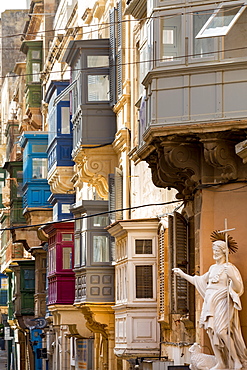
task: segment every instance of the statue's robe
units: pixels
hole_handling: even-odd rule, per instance
[[[230,334],[236,349],[239,360],[243,363],[247,361],[247,350],[242,336],[239,318],[239,312],[242,308],[240,298],[244,291],[242,279],[238,269],[233,265],[231,264],[234,270],[237,279],[240,283],[241,287],[239,294],[232,287],[232,282],[230,281],[229,287],[219,288],[215,283],[215,290],[209,289],[207,291],[207,285],[212,274],[212,270],[213,266],[211,266],[208,272],[201,276],[194,276],[194,282],[196,288],[204,300],[200,320],[200,326],[204,328],[208,332],[210,331],[213,336],[213,343],[216,345],[223,351],[225,359],[227,360],[229,356],[228,351],[229,343],[224,343],[219,333],[226,329],[228,333],[230,327]]]

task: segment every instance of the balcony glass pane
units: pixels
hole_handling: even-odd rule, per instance
[[[94,55],[92,56],[87,56],[87,67],[91,68],[98,67],[108,67],[109,65],[109,57],[107,56]]]
[[[70,213],[70,209],[71,205],[69,204],[63,204],[62,203],[61,208],[62,213]]]
[[[47,147],[47,145],[41,145],[33,144],[32,147],[32,152],[37,153],[46,153]]]
[[[153,298],[153,274],[152,265],[145,265],[141,266],[136,266],[136,298]]]
[[[63,269],[72,269],[72,248],[70,247],[63,247]]]
[[[1,289],[7,289],[8,287],[8,279],[6,278],[2,278],[1,281]]]
[[[109,90],[109,76],[107,75],[88,75],[88,101],[109,101],[110,97]]]
[[[36,158],[32,160],[33,167],[32,168],[32,178],[35,179],[46,179],[47,177],[47,159],[45,158]]]
[[[25,269],[23,272],[24,280],[24,284],[23,288],[26,289],[34,289],[35,287],[35,271],[30,269]]]
[[[56,271],[56,251],[55,247],[54,247],[49,250],[49,271],[50,273]]]
[[[96,227],[103,227],[107,226],[109,222],[109,218],[106,216],[94,216],[93,219],[93,226]]]
[[[38,50],[32,50],[32,59],[40,59],[40,51]]]
[[[109,240],[107,236],[99,236],[94,235],[93,238],[93,262],[108,262],[110,261],[109,250]]]
[[[162,38],[161,43],[162,41],[161,50],[161,59],[163,59],[163,61],[171,61],[175,60],[176,61],[181,55],[181,17],[179,16],[175,16],[173,17],[164,19],[162,22]]]
[[[86,233],[84,233],[86,232],[82,233],[82,238],[81,253],[82,257],[81,258],[81,265],[85,265],[86,263]]]
[[[135,242],[135,253],[138,254],[152,254],[152,239],[136,239]]]
[[[78,234],[76,237],[75,235],[74,248],[74,260],[75,266],[80,266],[80,237]]]
[[[70,134],[70,111],[69,107],[61,107],[61,134]]]
[[[214,42],[213,38],[201,39],[196,39],[196,36],[204,24],[206,23],[210,16],[210,12],[208,11],[204,11],[202,12],[198,12],[193,14],[193,58],[215,57],[213,53],[214,49]]]
[[[63,233],[62,236],[62,241],[73,241],[73,237],[72,233]]]
[[[35,82],[40,82],[40,63],[32,63],[32,81]]]

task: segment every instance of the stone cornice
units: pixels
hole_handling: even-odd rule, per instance
[[[98,193],[103,199],[108,200],[108,176],[110,173],[114,173],[114,169],[117,165],[117,157],[111,145],[95,148],[79,149],[76,155],[73,159],[76,164],[76,171],[77,175],[75,179],[74,187],[81,187],[83,182],[89,183],[91,185],[95,187]]]

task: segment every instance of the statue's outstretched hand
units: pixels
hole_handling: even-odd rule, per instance
[[[184,272],[179,268],[173,268],[172,271],[173,271],[175,275],[183,276],[184,274]]]

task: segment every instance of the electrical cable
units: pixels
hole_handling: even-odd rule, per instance
[[[173,201],[158,203],[153,203],[136,206],[128,207],[114,210],[110,210],[93,214],[74,218],[70,219],[65,219],[58,221],[53,221],[49,222],[30,225],[15,226],[7,228],[0,228],[0,231],[14,230],[19,229],[24,229],[37,227],[41,227],[48,226],[60,223],[72,222],[77,220],[90,218],[93,217],[102,215],[115,213],[129,210],[142,208],[145,207],[155,206],[168,205],[181,202],[181,200],[173,200]]]
[[[149,20],[164,18],[165,19],[171,19],[178,16],[185,15],[197,15],[202,12],[205,16],[206,14],[210,15],[214,14],[215,10],[213,8],[211,12],[210,8],[207,12],[207,10],[188,11],[190,12],[178,12],[174,14],[170,15],[147,16],[139,19],[135,19],[131,18],[132,19],[117,20],[114,22],[104,22],[104,24],[93,24],[77,26],[71,27],[36,31],[38,32],[24,33],[20,33],[9,35],[0,36],[0,39],[15,37],[20,37],[20,36],[24,37],[25,35],[30,36],[38,35],[39,34],[43,35],[45,33],[73,30],[86,28],[101,27],[100,30],[108,28],[113,24],[117,25],[123,23],[129,23],[133,22],[138,23]],[[239,3],[239,5],[235,5],[224,10],[224,13],[240,8],[244,5]],[[78,35],[82,35],[89,34],[96,31],[90,29],[89,31]],[[191,8],[191,4],[189,4],[188,8]],[[37,17],[39,13],[33,15]],[[30,13],[29,16],[32,17],[32,13]],[[41,17],[43,16],[43,12],[40,16]],[[70,37],[70,35],[64,37]]]
[[[206,55],[211,54],[217,54],[222,51],[227,52],[235,52],[241,50],[246,50],[247,46],[243,47],[235,48],[220,50],[212,51],[208,51],[204,53],[186,54],[175,57],[171,62],[168,57],[165,61],[163,56],[162,58],[149,59],[141,61],[136,61],[124,63],[114,64],[109,65],[111,66],[105,67],[97,67],[97,69],[98,73],[99,72],[101,68],[103,70],[101,71],[108,70],[113,67],[120,67],[128,65],[135,65],[153,62],[161,62],[168,63],[164,66],[173,66],[172,62],[176,59],[178,59],[177,60],[186,58],[191,57]],[[12,75],[0,76],[0,79],[11,78],[15,78],[40,75],[46,72],[44,71],[40,71],[42,72],[34,73],[27,73],[16,75],[18,74]],[[67,72],[75,72],[79,71],[82,72],[86,71],[93,70],[93,68],[75,68],[73,69],[68,69]],[[220,61],[206,61],[209,62],[215,63],[211,65],[222,63],[223,64],[227,58],[218,62]],[[59,71],[55,70],[57,71],[49,71],[48,75],[49,74],[57,74],[63,72],[63,73],[66,71]],[[185,67],[184,63],[181,63],[181,65],[176,65],[177,68],[183,68]],[[202,60],[200,57],[200,62],[198,61],[199,64],[203,59]],[[236,63],[236,61],[233,62]]]

